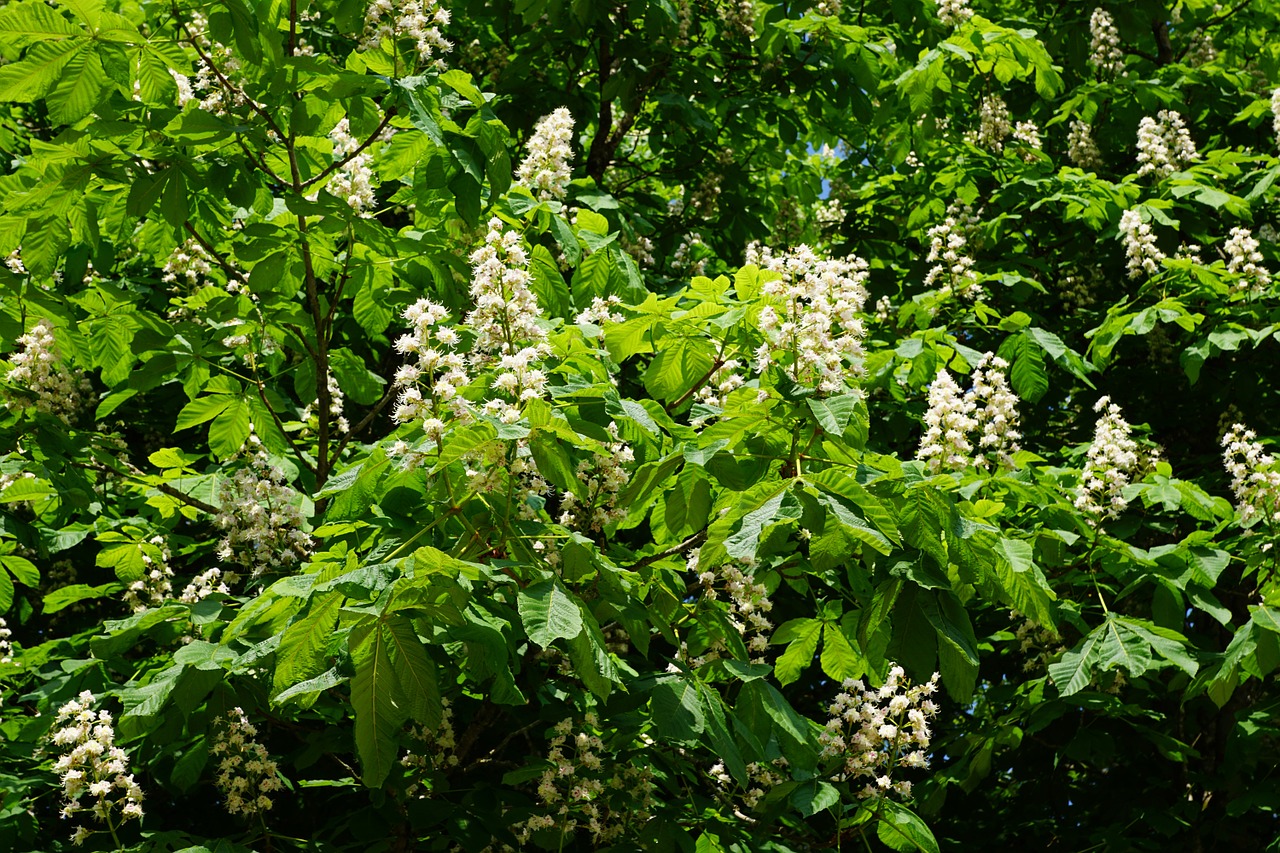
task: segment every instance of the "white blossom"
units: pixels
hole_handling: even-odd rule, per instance
[[[377,49],[385,40],[393,44],[402,39],[413,41],[415,54],[422,66],[441,71],[446,67],[442,54],[452,51],[452,43],[445,38],[441,30],[450,23],[450,14],[435,0],[408,0],[398,3],[393,0],[373,0],[366,9],[364,34],[361,43],[362,49]]]
[[[256,435],[251,431],[246,447],[249,452],[245,465],[223,481],[220,488],[221,510],[214,522],[224,533],[218,549],[218,558],[241,565],[255,576],[267,571],[294,570],[311,554],[312,540],[303,529],[304,521],[301,506],[301,495],[287,484],[286,475],[260,448]]]
[[[1235,423],[1222,439],[1224,466],[1232,479],[1231,487],[1236,499],[1241,522],[1246,524],[1261,516],[1272,523],[1280,522],[1280,468],[1271,454],[1264,452],[1262,445],[1256,439],[1256,434],[1241,424]]]
[[[13,662],[12,656],[13,652],[11,641],[12,631],[8,626],[6,620],[0,617],[0,664],[8,664]]]
[[[992,353],[986,353],[975,366],[972,382],[972,393],[975,403],[974,415],[979,433],[977,444],[978,455],[974,463],[985,468],[994,462],[1006,468],[1014,467],[1011,458],[1018,450],[1019,429],[1018,397],[1010,389],[1007,378],[1008,362]]]
[[[1121,408],[1104,395],[1094,406],[1094,410],[1102,414],[1096,422],[1094,439],[1087,453],[1087,461],[1081,475],[1081,484],[1074,503],[1076,507],[1096,521],[1115,516],[1128,505],[1122,491],[1129,483],[1140,462],[1137,445],[1131,437],[1131,427],[1122,417]]]
[[[837,759],[831,778],[836,782],[867,780],[863,788],[856,792],[859,798],[872,799],[894,794],[904,798],[911,797],[911,782],[893,777],[903,768],[928,768],[928,749],[931,743],[930,720],[938,713],[939,707],[930,697],[936,692],[940,675],[935,672],[929,682],[911,686],[901,666],[891,666],[886,682],[878,689],[866,685],[861,681],[846,680],[828,709],[829,718],[819,736],[823,759]]]
[[[845,387],[848,378],[861,370],[864,328],[860,314],[868,295],[865,286],[869,274],[867,262],[853,255],[843,259],[828,259],[819,256],[806,245],[776,255],[767,247],[758,251],[759,266],[778,275],[762,282],[761,291],[766,301],[757,321],[765,339],[756,352],[757,372],[764,373],[771,364],[781,367],[794,382],[828,392],[835,392]]]
[[[968,241],[956,216],[949,216],[940,223],[930,228],[927,234],[931,243],[926,261],[934,264],[923,281],[926,287],[943,286],[960,298],[971,299],[979,297],[983,292],[973,268],[974,262],[967,252]]]
[[[975,146],[988,149],[995,154],[1000,154],[1004,147],[1004,141],[1014,131],[1009,110],[1001,95],[985,95],[981,100],[979,108],[979,126],[977,130],[965,133],[965,139]]]
[[[1016,124],[1012,135],[1014,139],[1026,146],[1029,150],[1023,153],[1023,159],[1029,162],[1034,162],[1037,158],[1033,152],[1043,149],[1038,127],[1033,121],[1023,121]]]
[[[973,11],[969,6],[969,0],[938,0],[937,15],[940,22],[946,26],[959,27],[973,16]]]
[[[376,201],[374,187],[373,156],[369,147],[359,149],[364,140],[358,139],[351,134],[348,119],[344,116],[329,133],[335,162],[347,161],[333,172],[326,186],[328,192],[347,203],[354,211],[361,212],[373,208]],[[379,141],[389,141],[393,132],[389,126],[379,137]]]
[[[718,15],[726,30],[731,34],[750,40],[754,39],[756,34],[755,17],[755,12],[753,0],[717,0],[715,7]]]
[[[517,169],[516,176],[518,184],[527,187],[536,198],[541,200],[564,199],[571,176],[572,143],[574,126],[574,120],[569,110],[561,107],[538,121],[526,145],[526,156]]]
[[[1077,167],[1087,170],[1096,170],[1102,168],[1104,164],[1101,152],[1092,135],[1092,125],[1079,120],[1072,120],[1068,136],[1068,156]]]
[[[240,707],[235,707],[226,716],[215,719],[213,725],[214,735],[210,753],[216,767],[215,783],[224,798],[223,805],[230,814],[250,817],[270,810],[273,805],[271,794],[281,791],[283,786],[279,778],[277,765],[265,747],[256,740],[257,730]]]
[[[1231,228],[1229,239],[1225,243],[1223,248],[1227,259],[1227,271],[1240,276],[1240,281],[1235,285],[1235,289],[1257,294],[1265,292],[1270,287],[1271,279],[1269,271],[1261,265],[1264,259],[1259,249],[1259,241],[1253,237],[1250,230],[1242,227]]]
[[[61,813],[65,819],[86,811],[99,823],[113,829],[128,820],[141,818],[143,793],[129,770],[129,758],[126,752],[114,743],[115,732],[112,717],[107,711],[93,711],[95,698],[91,692],[85,690],[76,698],[61,706],[49,737],[50,745],[59,755],[53,766],[60,779],[64,801]],[[72,837],[74,844],[80,845],[95,832],[81,825]],[[93,804],[85,804],[86,794]]]
[[[1155,118],[1147,116],[1140,121],[1137,144],[1139,169],[1137,173],[1139,177],[1152,173],[1159,179],[1183,168],[1199,157],[1181,114],[1175,111],[1161,110]]]
[[[137,613],[159,605],[171,598],[173,573],[168,563],[170,552],[165,537],[157,535],[138,545],[141,560],[144,565],[143,577],[130,583],[123,593],[123,599],[133,612]]]
[[[206,598],[211,594],[218,593],[226,595],[230,593],[228,584],[233,583],[239,578],[234,572],[223,572],[220,568],[214,567],[196,576],[183,590],[179,597],[179,601],[183,603],[194,604]]]
[[[20,349],[8,358],[8,373],[3,377],[16,388],[5,403],[7,407],[34,405],[37,411],[55,416],[69,424],[85,407],[85,397],[91,390],[91,384],[82,372],[65,364],[59,357],[52,325],[46,320],[39,320],[29,332],[16,339]]]
[[[925,462],[934,474],[947,470],[958,470],[967,466],[973,448],[968,436],[979,426],[974,414],[976,403],[964,394],[945,369],[939,371],[930,386],[928,394],[928,407],[924,420],[926,428],[916,457]]]
[[[1103,79],[1114,77],[1124,73],[1124,54],[1120,47],[1120,40],[1118,30],[1111,15],[1100,7],[1094,9],[1090,21],[1091,40],[1089,62]]]
[[[764,584],[756,581],[752,567],[726,562],[712,570],[702,570],[699,565],[700,552],[696,551],[687,559],[686,568],[691,572],[696,572],[705,601],[716,601],[723,590],[728,606],[727,620],[737,631],[747,649],[753,663],[762,663],[768,646],[768,639],[774,627],[768,616],[774,606]],[[690,662],[695,669],[725,652],[722,645],[711,647],[702,657]]]
[[[1270,102],[1271,110],[1273,117],[1273,133],[1276,138],[1277,145],[1280,146],[1280,88],[1276,88],[1271,94]]]
[[[605,525],[625,518],[629,508],[618,504],[618,496],[630,479],[629,467],[634,461],[634,455],[630,446],[619,437],[616,423],[610,422],[608,429],[612,441],[592,453],[590,457],[579,462],[575,470],[576,477],[581,486],[581,498],[571,490],[562,494],[560,523],[571,528],[595,532],[601,531]]]
[[[408,307],[402,315],[413,329],[395,342],[396,351],[403,355],[416,357],[416,363],[406,363],[396,372],[394,383],[400,390],[393,416],[397,423],[407,423],[423,419],[425,432],[439,444],[443,436],[443,418],[448,411],[457,412],[466,403],[459,393],[469,382],[464,358],[454,350],[460,339],[456,330],[442,323],[449,315],[444,307],[426,299],[421,299]]]
[[[1143,275],[1155,275],[1161,270],[1161,262],[1166,257],[1157,246],[1155,237],[1150,225],[1142,221],[1139,213],[1135,208],[1123,212],[1119,224],[1119,228],[1126,250],[1128,274],[1130,278],[1137,278]]]

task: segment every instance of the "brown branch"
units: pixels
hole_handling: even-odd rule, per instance
[[[665,411],[670,412],[677,410],[711,379],[715,372],[723,366],[724,361],[718,356],[711,367],[704,376],[679,398],[674,402],[664,407]]]
[[[333,454],[334,459],[339,458],[342,452],[354,437],[368,427],[385,407],[395,394],[396,388],[393,382],[388,388],[381,399],[377,402],[371,411],[359,422],[349,430],[347,434],[338,445]]]
[[[389,108],[382,121],[369,137],[348,155],[331,164],[314,177],[303,182],[300,186],[304,189],[320,181],[349,162],[369,147],[372,143],[376,141],[389,124],[395,112],[394,108]]]
[[[707,539],[708,529],[704,529],[690,536],[677,545],[660,552],[650,555],[625,568],[634,569],[650,565],[668,557],[677,555],[693,547],[701,544]]]
[[[150,475],[128,461],[124,463],[128,470],[124,471],[99,461],[92,463],[72,463],[77,466],[100,473],[113,474],[117,476],[141,481],[145,485],[211,515],[220,515],[222,510],[191,496],[166,483],[147,483],[146,479],[155,475]]]
[[[198,232],[189,220],[184,223],[184,228],[196,241],[218,264],[228,275],[247,285],[248,280],[246,276],[232,265],[229,261],[204,238]]]

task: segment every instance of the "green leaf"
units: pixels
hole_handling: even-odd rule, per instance
[[[883,799],[878,802],[881,808],[876,828],[878,838],[892,849],[901,853],[939,853],[938,842],[924,821],[907,808],[887,799]]]
[[[362,359],[348,348],[337,348],[330,351],[330,365],[343,393],[359,405],[372,405],[381,398],[386,381],[381,377],[369,370]]]
[[[996,578],[1007,599],[1008,603],[1035,621],[1047,627],[1054,626],[1052,602],[1057,598],[1043,574],[1032,560],[1032,547],[1028,542],[1001,537],[996,543],[995,550],[998,556],[995,566]]]
[[[838,437],[843,435],[845,429],[856,408],[858,398],[854,395],[842,395],[825,399],[808,398],[806,402],[809,409],[818,423],[826,433]]]
[[[780,684],[785,686],[797,680],[802,671],[812,663],[822,633],[823,625],[820,620],[808,618],[791,619],[779,627],[771,641],[776,644],[787,642],[788,646],[775,665],[775,674]]]
[[[702,701],[696,683],[683,677],[673,676],[658,682],[652,691],[651,704],[654,721],[664,737],[679,743],[696,742],[706,725]]]
[[[15,3],[0,11],[0,34],[25,40],[60,40],[70,37],[85,35],[85,31],[69,21],[42,0],[34,0],[31,2]]]
[[[226,395],[212,395],[214,396],[199,397],[187,403],[179,413],[175,425],[174,430],[183,430],[215,418],[231,404],[232,398]]]
[[[97,53],[87,51],[76,54],[63,68],[61,78],[46,98],[51,119],[61,124],[73,124],[88,115],[100,99],[106,79],[102,63]]]
[[[252,407],[246,398],[234,397],[229,399],[225,408],[215,417],[210,425],[208,439],[210,450],[221,459],[228,459],[241,451],[251,431],[251,417]]]
[[[1085,637],[1079,647],[1065,653],[1061,660],[1048,666],[1048,674],[1057,686],[1061,696],[1068,696],[1080,691],[1089,684],[1097,657],[1097,649],[1101,639],[1100,631],[1096,630]]]
[[[864,663],[836,622],[826,622],[823,627],[823,643],[821,657],[821,665],[823,672],[833,679],[840,681],[859,678],[865,673]]]
[[[351,680],[351,705],[355,715],[354,737],[362,771],[362,780],[367,787],[380,788],[398,757],[398,732],[408,716],[400,683],[395,672],[389,648],[389,634],[381,620],[368,619],[354,627],[349,640],[355,674]]]
[[[67,66],[85,50],[88,44],[86,40],[76,39],[58,42],[42,42],[35,45],[22,60],[0,67],[0,101],[29,103],[43,97],[59,83]]]
[[[26,586],[34,588],[38,586],[40,581],[40,574],[35,564],[26,558],[14,555],[2,555],[0,559],[0,564],[19,582]]]
[[[790,803],[803,816],[807,818],[826,810],[837,804],[840,799],[839,791],[830,783],[817,780],[811,780],[801,783],[792,793],[789,799]]]
[[[405,706],[411,718],[429,729],[434,730],[440,725],[442,716],[442,703],[435,668],[408,618],[396,615],[386,621],[388,642],[405,699]]]
[[[273,701],[280,703],[279,695],[299,682],[312,678],[327,668],[328,662],[326,653],[336,625],[343,597],[338,591],[325,594],[315,601],[306,616],[289,626],[283,633],[276,659],[276,667],[273,678],[273,689],[277,696]]]
[[[43,613],[51,614],[82,601],[114,596],[123,591],[125,585],[113,582],[97,586],[92,586],[84,584],[74,584],[59,588],[45,595],[43,601]]]
[[[530,640],[545,649],[557,639],[570,639],[578,636],[583,627],[582,616],[576,599],[558,579],[551,578],[534,584],[518,592],[517,605],[526,633]]]

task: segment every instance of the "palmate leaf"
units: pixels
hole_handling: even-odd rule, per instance
[[[89,48],[89,42],[85,39],[76,38],[58,42],[43,42],[34,46],[21,61],[0,67],[0,101],[29,103],[45,96],[59,84],[69,64]]]
[[[67,62],[57,83],[46,99],[51,120],[65,124],[74,124],[89,114],[99,101],[107,80],[101,60],[97,53],[88,50],[78,52]]]
[[[41,0],[33,0],[29,2],[13,4],[0,11],[0,36],[15,40],[20,44],[30,40],[64,40],[69,38],[86,36],[84,30],[62,16],[57,10]]]

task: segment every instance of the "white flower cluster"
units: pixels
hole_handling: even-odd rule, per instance
[[[1276,138],[1277,145],[1280,146],[1280,88],[1276,88],[1271,94],[1270,102],[1271,110],[1273,117],[1273,133]]]
[[[753,0],[716,0],[715,7],[721,21],[730,33],[749,40],[754,39],[756,34],[755,17],[755,12]]]
[[[610,422],[608,430],[613,440],[601,450],[593,452],[590,458],[580,461],[576,467],[576,477],[583,487],[584,496],[581,500],[571,491],[565,491],[562,496],[559,522],[567,527],[595,532],[601,531],[605,525],[625,518],[629,508],[617,504],[618,495],[631,479],[627,466],[634,462],[634,455],[630,446],[619,437],[616,423]]]
[[[1123,494],[1140,462],[1137,445],[1131,437],[1131,428],[1122,416],[1120,407],[1104,396],[1094,405],[1094,410],[1102,414],[1096,422],[1094,439],[1087,453],[1087,461],[1081,476],[1081,486],[1074,503],[1076,508],[1092,517],[1096,522],[1116,515],[1124,510],[1128,503]]]
[[[1155,236],[1149,224],[1141,221],[1140,213],[1134,208],[1123,212],[1119,224],[1119,228],[1126,250],[1128,274],[1130,278],[1137,278],[1143,275],[1155,275],[1161,270],[1161,262],[1166,257],[1157,246]]]
[[[64,799],[61,814],[65,819],[85,810],[112,832],[127,820],[141,818],[143,793],[130,773],[128,754],[114,743],[115,732],[111,715],[107,711],[93,711],[95,698],[91,692],[85,691],[59,709],[49,741],[61,754],[53,768],[60,776]],[[79,846],[94,833],[82,824],[71,838]],[[86,794],[93,800],[91,805],[82,802]]]
[[[466,322],[475,334],[474,352],[485,355],[514,353],[529,343],[545,342],[547,334],[541,323],[542,312],[530,287],[531,277],[527,270],[528,257],[517,232],[505,229],[502,221],[495,217],[489,221],[484,245],[470,255],[473,276],[470,291],[475,307],[467,316]]]
[[[637,234],[633,239],[624,232],[620,236],[619,241],[624,251],[628,253],[640,268],[650,268],[656,263],[654,254],[655,244],[650,237]]]
[[[37,411],[55,416],[68,424],[79,414],[92,387],[81,371],[66,366],[59,358],[52,326],[47,320],[40,320],[29,332],[16,339],[21,349],[10,356],[6,380],[18,387],[18,394],[34,403]],[[6,406],[11,407],[18,401],[12,400],[6,401]]]
[[[701,276],[705,274],[708,261],[704,258],[694,258],[697,247],[705,245],[699,234],[693,233],[683,237],[673,253],[670,263],[672,271],[678,275],[685,274],[692,276]]]
[[[864,329],[860,314],[868,295],[865,284],[869,275],[867,262],[853,255],[843,259],[821,258],[806,245],[801,246],[775,256],[768,247],[760,250],[759,263],[763,269],[777,273],[778,277],[762,283],[761,291],[769,301],[761,310],[758,321],[765,340],[756,351],[757,372],[764,373],[771,364],[777,364],[797,383],[830,393],[842,390],[850,376],[861,370]]]
[[[1007,361],[987,352],[975,367],[972,390],[966,395],[946,370],[940,370],[930,386],[927,409],[924,420],[926,427],[917,455],[918,459],[925,462],[932,473],[961,470],[972,464],[984,469],[994,464],[1012,468],[1012,455],[1017,452],[1018,426],[1017,398],[1009,388],[1006,377]],[[976,456],[974,441],[978,442]]]
[[[347,434],[350,430],[350,425],[344,414],[345,404],[345,397],[339,381],[331,370],[326,383],[329,393],[329,422],[333,424],[339,434]],[[319,402],[318,398],[307,404],[302,413],[300,420],[306,427],[305,434],[313,434],[312,429],[318,429],[319,417],[316,411]]]
[[[516,176],[518,184],[527,187],[535,197],[541,200],[561,199],[565,197],[571,176],[572,141],[574,128],[574,118],[567,108],[562,107],[539,119],[526,145],[526,156],[517,169]]]
[[[537,510],[542,499],[549,491],[549,485],[542,476],[530,451],[527,439],[521,439],[511,442],[498,440],[487,442],[463,457],[469,489],[478,494],[495,493],[505,495],[510,491],[510,506],[519,520],[530,520],[538,517]],[[555,566],[559,559],[559,553],[554,551],[547,554],[547,562]],[[534,547],[543,550],[546,546],[536,542]]]
[[[893,665],[883,686],[878,689],[869,688],[861,681],[846,680],[828,710],[830,717],[819,737],[823,758],[838,758],[840,762],[833,776],[834,781],[855,781],[866,778],[869,782],[856,794],[863,799],[884,797],[892,793],[908,799],[911,795],[912,782],[894,778],[895,771],[908,768],[921,769],[929,767],[927,751],[931,741],[929,721],[940,710],[931,697],[936,691],[940,675],[935,672],[929,681],[915,686],[909,685],[902,667]]]
[[[449,314],[444,307],[422,298],[404,310],[402,317],[413,326],[413,331],[400,337],[394,346],[401,355],[415,355],[418,363],[401,365],[395,376],[395,386],[401,389],[393,417],[397,423],[408,423],[423,418],[424,431],[438,443],[442,440],[444,428],[443,416],[446,410],[458,411],[466,404],[459,392],[469,381],[463,357],[455,351],[460,339],[458,332],[453,328],[442,324]]]
[[[171,554],[164,536],[158,535],[139,545],[141,559],[145,567],[143,577],[131,583],[123,594],[123,599],[133,612],[137,613],[159,605],[170,598],[172,594],[172,582],[174,574],[168,563]]]
[[[372,164],[373,156],[369,148],[359,150],[363,141],[351,135],[348,117],[343,117],[330,133],[334,162],[350,157],[343,165],[334,171],[326,187],[331,194],[344,201],[355,211],[360,212],[373,208],[376,200],[373,182],[374,176]],[[380,141],[389,141],[393,131],[388,127],[380,136]]]
[[[28,271],[25,266],[21,258],[21,248],[13,250],[10,254],[5,257],[4,262],[5,266],[8,270],[16,275],[27,275]]]
[[[1092,125],[1079,120],[1071,120],[1068,136],[1068,156],[1077,167],[1087,170],[1096,170],[1101,168],[1104,164],[1101,152],[1092,135]]]
[[[966,396],[945,369],[939,371],[930,386],[928,394],[928,407],[924,420],[926,427],[917,455],[918,459],[926,463],[934,474],[946,470],[959,470],[967,467],[972,447],[968,435],[978,427],[973,414],[975,407],[974,401]]]
[[[1124,54],[1120,47],[1120,39],[1118,30],[1111,15],[1100,7],[1094,9],[1090,21],[1091,40],[1089,62],[1104,79],[1124,74]]]
[[[399,3],[388,0],[373,0],[367,8],[365,16],[365,29],[361,44],[362,49],[377,49],[385,40],[393,44],[400,39],[411,39],[419,61],[423,67],[444,71],[446,66],[442,54],[450,52],[453,44],[444,37],[441,29],[450,23],[450,13],[435,0],[409,0]]]
[[[590,324],[600,327],[602,338],[604,328],[609,325],[620,323],[626,320],[624,315],[615,310],[622,302],[621,298],[616,295],[612,294],[605,298],[593,297],[592,304],[577,315],[574,322],[579,325]]]
[[[162,281],[172,286],[178,285],[180,281],[185,282],[189,290],[195,290],[210,284],[209,277],[215,263],[214,259],[196,239],[190,238],[173,251],[163,267]]]
[[[1262,265],[1263,257],[1259,250],[1260,244],[1248,228],[1236,227],[1231,229],[1229,238],[1224,245],[1228,272],[1240,275],[1240,281],[1236,284],[1235,289],[1258,294],[1266,292],[1272,282],[1269,271]]]
[[[778,758],[768,763],[752,762],[746,766],[748,780],[746,790],[741,793],[742,804],[749,810],[754,810],[772,789],[791,780],[788,770],[789,764],[787,758]],[[723,763],[718,762],[709,769],[708,775],[716,784],[718,798],[723,802],[731,802],[736,785]],[[734,816],[749,823],[755,820],[735,809]]]
[[[686,567],[691,572],[697,572],[704,600],[713,601],[719,597],[717,586],[724,589],[729,607],[728,620],[741,636],[753,663],[762,663],[768,646],[768,635],[774,627],[766,614],[771,612],[773,605],[763,584],[755,582],[753,574],[749,574],[736,564],[731,562],[722,564],[714,570],[699,570],[700,552],[696,551],[687,559]],[[710,658],[714,658],[722,649],[712,647]],[[695,669],[709,658],[691,662]]]
[[[201,58],[194,83],[173,69],[169,71],[177,90],[177,102],[179,107],[185,107],[188,102],[196,100],[201,110],[223,116],[232,109],[248,104],[248,99],[236,85],[241,69],[240,62],[229,48],[211,41],[208,36],[209,24],[205,15],[196,11],[189,11],[188,31],[192,44],[199,48],[207,59]]]
[[[978,455],[973,462],[980,467],[986,468],[994,461],[1003,467],[1013,468],[1012,455],[1019,450],[1017,442],[1021,435],[1018,429],[1019,415],[1017,408],[1018,398],[1011,390],[1007,378],[1008,362],[992,353],[985,353],[975,367],[972,382],[972,395],[977,405],[974,414],[978,430]]]
[[[697,391],[694,398],[696,402],[712,407],[723,409],[731,392],[745,385],[745,379],[738,371],[744,367],[743,363],[733,358],[725,361],[713,371],[706,383]]]
[[[1196,67],[1204,65],[1215,60],[1219,56],[1211,34],[1206,31],[1200,30],[1193,35],[1191,43],[1187,48],[1184,60],[1185,64]]]
[[[1011,618],[1015,620],[1021,619],[1014,632],[1014,636],[1018,643],[1018,650],[1024,657],[1023,670],[1027,672],[1044,671],[1047,667],[1048,663],[1065,649],[1056,634],[1039,623],[1026,618],[1020,612],[1012,611]]]
[[[277,765],[263,745],[256,741],[257,730],[240,707],[231,710],[226,717],[219,717],[214,722],[214,738],[210,753],[218,762],[215,783],[225,799],[223,804],[229,814],[251,816],[270,810],[273,805],[270,794],[282,790]]]
[[[473,276],[470,291],[475,306],[465,320],[476,336],[471,359],[476,366],[496,365],[496,374],[491,387],[505,398],[486,401],[484,411],[507,424],[520,419],[522,405],[529,400],[544,397],[548,378],[541,369],[541,362],[549,353],[541,310],[530,287],[531,277],[527,270],[528,257],[516,232],[505,230],[502,221],[496,217],[490,220],[485,245],[472,254]]]
[[[985,148],[996,154],[1000,154],[1004,147],[1004,141],[1013,131],[1009,109],[1000,95],[987,95],[982,98],[979,109],[979,129],[966,134],[966,140],[978,147]]]
[[[1037,158],[1033,152],[1042,150],[1042,144],[1038,127],[1033,121],[1024,121],[1016,123],[1012,136],[1017,141],[1028,147],[1029,150],[1023,153],[1023,159],[1029,162],[1034,162]]]
[[[203,601],[216,592],[226,595],[230,595],[231,591],[227,584],[234,583],[241,578],[234,572],[225,572],[218,568],[212,568],[195,576],[182,590],[182,594],[177,599],[184,604],[194,604],[198,601]]]
[[[458,766],[459,758],[456,754],[456,737],[451,702],[446,698],[442,698],[441,724],[433,730],[426,727],[412,726],[409,733],[410,739],[415,742],[401,759],[400,765],[411,771],[411,779],[406,790],[408,797],[421,796],[424,775],[432,771],[446,770]]]
[[[7,664],[12,663],[12,657],[13,651],[11,641],[12,631],[8,628],[6,620],[0,617],[0,664]]]
[[[931,243],[926,261],[933,264],[924,281],[926,287],[942,286],[960,298],[977,298],[984,292],[973,269],[974,261],[966,252],[968,241],[960,224],[954,216],[948,216],[940,223],[930,228],[927,234]]]
[[[819,15],[831,17],[838,17],[842,9],[842,4],[841,0],[821,0],[810,10]]]
[[[938,0],[937,15],[940,22],[947,26],[958,27],[972,18],[974,12],[969,6],[969,0]]]
[[[522,847],[528,846],[534,832],[557,829],[563,839],[582,828],[590,832],[595,849],[609,846],[625,835],[629,828],[645,824],[652,816],[654,784],[652,770],[647,766],[629,765],[619,771],[609,766],[602,755],[604,744],[598,733],[598,721],[594,713],[584,714],[584,725],[576,728],[572,719],[564,719],[554,727],[547,758],[550,764],[539,780],[537,794],[548,811],[543,814],[536,814],[514,828]]]
[[[835,198],[830,198],[814,208],[814,220],[821,227],[830,227],[842,224],[846,216],[846,212],[841,201]]]
[[[1273,524],[1280,522],[1280,469],[1272,455],[1264,452],[1262,445],[1256,441],[1256,434],[1241,424],[1235,423],[1222,439],[1224,466],[1232,479],[1231,487],[1237,501],[1237,510],[1243,523],[1247,523],[1260,515]]]
[[[221,511],[214,521],[224,534],[217,553],[220,559],[233,562],[249,570],[255,577],[267,571],[291,570],[305,560],[312,550],[312,539],[302,528],[304,523],[299,494],[287,484],[285,472],[260,451],[250,456],[247,464],[223,481],[221,489]],[[250,434],[250,445],[257,443],[256,435]]]
[[[1181,114],[1175,111],[1161,110],[1155,118],[1148,116],[1142,118],[1139,125],[1137,145],[1138,177],[1154,173],[1158,179],[1181,169],[1199,157]]]

